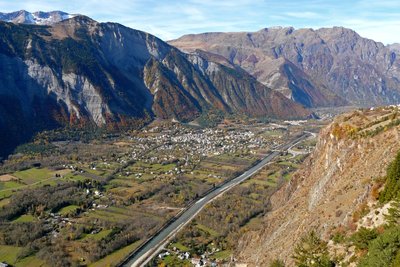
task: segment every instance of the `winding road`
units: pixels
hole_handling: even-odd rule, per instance
[[[126,260],[118,266],[133,266],[131,267],[143,266],[149,262],[153,257],[157,256],[176,234],[198,214],[207,204],[220,195],[254,175],[266,165],[283,152],[286,151],[298,143],[302,141],[312,134],[305,132],[302,135],[294,139],[289,142],[278,147],[257,164],[238,176],[208,192],[207,194],[197,201],[193,203],[175,217],[170,223],[166,225],[137,249],[129,255]]]

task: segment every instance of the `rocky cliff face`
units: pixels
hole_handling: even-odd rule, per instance
[[[314,30],[310,29],[276,28],[267,28],[253,33],[207,33],[195,35],[186,35],[169,43],[185,51],[200,49],[223,56],[231,62],[240,66],[254,76],[261,82],[273,88],[284,92],[289,97],[307,106],[332,106],[348,104],[366,105],[367,106],[396,103],[400,101],[400,77],[398,53],[394,46],[386,47],[382,44],[361,37],[352,30],[339,27]]]
[[[77,16],[71,19],[64,20],[51,26],[40,26],[0,22],[0,67],[2,75],[0,79],[0,97],[2,101],[11,103],[21,114],[13,113],[13,107],[2,107],[0,125],[5,137],[10,129],[21,127],[20,123],[12,127],[12,121],[23,121],[33,129],[44,129],[64,125],[94,125],[101,126],[109,123],[127,125],[146,118],[177,119],[183,121],[193,120],[202,113],[212,109],[216,109],[226,113],[238,113],[250,116],[265,116],[275,118],[304,118],[311,114],[302,107],[263,85],[239,68],[226,66],[208,60],[197,54],[185,54],[155,37],[149,34],[112,23],[99,23],[83,16]]]
[[[292,255],[294,246],[304,234],[314,229],[325,239],[329,239],[333,229],[339,228],[348,229],[349,232],[354,231],[354,214],[363,205],[375,199],[372,193],[376,179],[384,176],[388,165],[394,158],[400,148],[400,141],[398,121],[395,114],[399,114],[399,110],[390,108],[376,110],[371,110],[342,115],[320,133],[318,143],[315,150],[287,184],[274,194],[271,200],[273,211],[265,215],[263,229],[245,234],[239,242],[239,247],[237,251],[239,262],[252,266],[267,266],[274,259],[283,259],[289,267],[293,265]]]

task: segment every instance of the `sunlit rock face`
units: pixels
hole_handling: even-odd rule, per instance
[[[194,51],[198,49],[224,57],[232,64],[236,64],[246,70],[264,84],[283,93],[288,97],[306,106],[316,107],[321,106],[335,106],[351,104],[369,106],[398,103],[400,99],[400,91],[399,50],[398,45],[385,46],[381,43],[362,37],[352,30],[340,27],[317,29],[299,29],[276,27],[263,29],[257,32],[189,34],[169,43],[185,51]]]

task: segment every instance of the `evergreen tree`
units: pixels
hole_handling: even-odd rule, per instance
[[[399,152],[396,157],[395,159],[390,165],[387,171],[386,180],[386,184],[385,188],[382,192],[379,197],[379,200],[384,203],[395,199],[399,199],[400,195],[400,152]]]
[[[369,243],[373,240],[377,238],[378,234],[378,232],[374,229],[368,229],[364,227],[361,227],[357,232],[352,235],[351,240],[355,246],[358,250],[364,250],[368,248]]]
[[[390,208],[388,209],[388,213],[389,214],[385,215],[385,219],[389,227],[394,226],[396,226],[400,224],[400,202],[398,201],[396,201],[392,203]]]
[[[393,227],[393,228],[386,230],[383,234],[379,235],[376,239],[370,242],[368,249],[368,253],[360,262],[359,267],[379,267],[383,266],[392,267],[397,267],[400,262],[400,227]]]
[[[336,264],[330,259],[327,247],[327,243],[319,238],[315,231],[311,231],[309,234],[301,238],[300,242],[295,246],[293,258],[295,259],[296,266],[301,267],[332,267]]]

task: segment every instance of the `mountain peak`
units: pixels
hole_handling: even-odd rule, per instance
[[[52,11],[48,12],[38,11],[32,13],[28,11],[24,10],[17,11],[8,13],[0,13],[0,21],[11,22],[17,24],[24,24],[47,25],[52,25],[61,21],[75,17],[78,14],[69,14],[65,12],[61,11]]]
[[[98,24],[98,22],[87,16],[78,14],[76,15],[74,15],[69,18],[56,22],[53,24],[60,23],[71,23],[81,25],[86,25],[86,26],[94,24]]]

